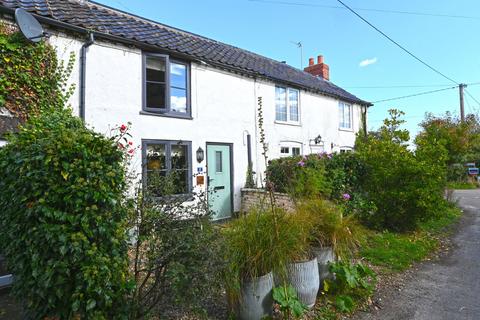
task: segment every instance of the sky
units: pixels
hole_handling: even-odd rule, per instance
[[[348,10],[336,8],[342,5],[336,0],[178,0],[174,1],[154,0],[96,0],[98,2],[178,28],[249,50],[279,61],[284,61],[297,68],[306,67],[309,58],[322,54],[330,69],[330,81],[367,101],[377,101],[452,87],[459,83],[469,84],[465,98],[465,112],[470,113],[480,111],[480,94],[480,0],[410,0],[396,1],[374,0],[342,0],[372,24],[419,58],[446,76],[449,80],[436,73],[400,49]],[[438,92],[395,101],[377,102],[369,111],[369,129],[377,129],[388,115],[388,109],[395,108],[405,112],[406,127],[413,137],[419,130],[418,126],[427,111],[440,116],[447,111],[459,115],[459,96],[458,87]],[[303,47],[303,60],[300,49],[296,45],[300,41]],[[393,11],[405,13],[393,13],[384,11]]]

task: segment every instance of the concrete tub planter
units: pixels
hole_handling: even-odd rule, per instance
[[[314,307],[316,300],[317,294],[319,290],[320,283],[317,259],[315,258],[309,261],[288,264],[287,269],[287,279],[290,284],[294,287],[297,293],[299,300],[304,304],[310,309]]]
[[[317,259],[318,263],[319,276],[320,280],[321,286],[323,286],[323,281],[327,279],[331,279],[332,277],[331,273],[329,271],[329,263],[331,263],[335,261],[335,255],[332,247],[313,247],[312,250]]]
[[[272,290],[274,286],[273,273],[271,272],[267,274],[249,281],[244,281],[241,286],[239,301],[237,308],[238,318],[241,320],[258,320],[272,316],[273,304]]]

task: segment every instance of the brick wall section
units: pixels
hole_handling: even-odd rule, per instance
[[[249,189],[245,188],[241,190],[241,212],[244,213],[255,207],[258,207],[267,209],[270,205],[269,194],[263,189]],[[295,203],[288,194],[280,193],[274,193],[275,200],[276,206],[282,208],[289,212],[295,212]]]

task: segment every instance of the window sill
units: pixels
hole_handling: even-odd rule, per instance
[[[193,116],[192,118],[191,115],[170,114],[168,113],[159,113],[142,110],[138,113],[142,115],[154,116],[170,118],[184,119],[189,120],[193,120]]]
[[[353,128],[341,128],[340,126],[339,131],[350,132],[354,132]]]
[[[292,126],[300,127],[302,126],[300,122],[288,122],[275,120],[274,123],[276,124]]]

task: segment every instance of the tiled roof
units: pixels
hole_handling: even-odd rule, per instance
[[[21,7],[40,16],[53,19],[71,25],[130,40],[136,41],[171,52],[175,52],[225,68],[260,76],[276,81],[287,83],[324,94],[360,104],[369,104],[330,82],[313,76],[303,71],[288,65],[242,49],[210,39],[174,28],[93,2],[76,0],[0,0],[0,7],[13,9]]]

